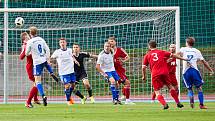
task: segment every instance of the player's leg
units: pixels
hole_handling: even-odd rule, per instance
[[[82,79],[83,81],[83,83],[88,92],[91,102],[91,103],[95,103],[95,100],[92,93],[92,89],[90,85],[89,80],[86,78]]]
[[[154,102],[156,98],[156,94],[154,90],[152,93],[151,101],[152,100]]]
[[[183,82],[188,91],[188,94],[187,94],[189,98],[190,102],[190,104],[191,108],[194,108],[194,95],[192,87],[193,82],[192,84],[192,74],[191,69],[188,69],[183,75]]]
[[[152,77],[152,85],[154,89],[154,91],[156,95],[158,101],[163,105],[164,109],[168,109],[169,107],[162,94],[161,95],[161,90],[164,85],[162,79],[162,77],[160,76],[155,76],[157,77]]]
[[[136,104],[134,103],[130,100],[130,89],[131,85],[130,87],[130,81],[127,79],[125,79],[124,85],[123,89],[124,87],[125,93],[125,98],[126,96],[125,104]]]
[[[64,86],[64,90],[67,102],[68,105],[72,105],[74,103],[73,100],[72,98],[71,100],[71,94],[73,89],[71,83],[72,82],[71,78],[71,74],[66,74],[68,75],[62,75],[60,76],[62,83],[63,81]]]
[[[38,90],[40,94],[40,96],[42,96],[44,106],[47,106],[47,97],[45,95],[43,87],[41,83],[41,75],[44,67],[44,63],[34,66],[34,76],[36,85]]]
[[[199,105],[200,109],[207,109],[207,108],[204,104],[204,95],[202,90],[202,86],[204,82],[205,81],[203,81],[199,71],[195,70],[194,71],[193,76],[194,82],[193,82],[197,89],[198,93]]]
[[[49,65],[47,61],[45,65],[45,66],[48,71],[53,79],[57,82],[59,81],[57,77],[54,75],[53,70],[50,64]]]
[[[161,81],[164,81],[165,85],[169,88],[169,91],[171,95],[176,103],[178,108],[180,108],[185,107],[180,103],[179,99],[178,94],[174,87],[172,86],[171,81],[169,75],[166,75],[162,76],[162,78],[163,80]]]

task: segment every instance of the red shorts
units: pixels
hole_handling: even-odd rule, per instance
[[[34,83],[35,79],[33,73],[33,66],[31,65],[26,65],[26,71],[28,75],[29,80],[33,81]]]
[[[157,91],[161,89],[161,87],[162,89],[164,85],[169,86],[170,84],[169,76],[167,75],[157,75],[159,76],[152,77],[152,84],[155,91]]]
[[[169,76],[170,81],[171,85],[175,86],[179,85],[178,84],[175,73],[170,73]]]
[[[117,67],[116,70],[117,74],[119,75],[120,79],[118,82],[119,84],[124,83],[126,79],[128,79],[125,73],[126,71],[124,68],[120,67],[121,68]]]

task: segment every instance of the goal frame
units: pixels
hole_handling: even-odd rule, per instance
[[[7,97],[8,97],[7,91],[6,91],[8,86],[7,81],[9,76],[8,73],[8,31],[8,13],[13,12],[86,12],[93,11],[97,12],[120,11],[155,11],[170,10],[174,10],[175,12],[175,28],[176,46],[176,51],[178,52],[180,48],[180,7],[178,6],[160,7],[106,7],[82,8],[8,8],[7,3],[5,3],[4,8],[0,8],[0,13],[4,13],[4,30],[3,28],[4,34],[4,76],[4,99],[3,103],[8,103],[8,101]],[[179,87],[179,99],[180,97],[180,62],[178,59],[176,62],[177,66],[176,71],[176,77],[178,81]]]

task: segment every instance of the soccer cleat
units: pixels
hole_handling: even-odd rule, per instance
[[[135,105],[135,103],[133,103],[130,99],[126,99],[125,104],[128,105]]]
[[[72,97],[70,97],[70,101],[67,102],[68,106],[70,106],[74,104],[74,101]]]
[[[117,100],[113,100],[113,104],[116,105],[118,104],[118,101]]]
[[[47,97],[45,96],[43,96],[43,105],[46,106],[47,106]]]
[[[91,103],[95,103],[95,100],[93,96],[90,97]]]
[[[126,98],[123,94],[120,99],[123,101],[127,100],[126,99]]]
[[[33,103],[36,104],[41,105],[40,101],[38,100],[35,101],[35,99]]]
[[[29,104],[26,103],[25,106],[27,108],[33,108],[33,105],[31,103]]]
[[[164,108],[163,109],[165,110],[169,108],[168,104],[164,105]]]
[[[193,108],[194,108],[194,103],[190,103],[190,107]]]
[[[179,104],[178,102],[177,107],[180,108],[184,107],[184,105],[180,103]]]
[[[116,102],[117,100],[117,104],[122,105],[121,100],[120,102],[117,98]]]
[[[200,109],[206,109],[208,108],[204,105],[200,105],[202,104],[199,105]]]
[[[81,104],[85,104],[87,99],[84,95],[84,97],[85,98],[81,99]]]

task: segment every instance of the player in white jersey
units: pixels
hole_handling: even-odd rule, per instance
[[[38,31],[36,27],[33,26],[29,28],[31,37],[31,39],[27,41],[26,50],[26,51],[25,55],[27,56],[31,54],[33,59],[33,69],[35,80],[36,85],[39,91],[39,92],[43,99],[43,102],[44,106],[47,106],[47,97],[45,96],[43,88],[41,82],[41,75],[43,71],[43,68],[46,67],[53,77],[53,71],[51,67],[48,63],[47,61],[49,60],[50,52],[49,48],[46,43],[44,39],[36,35]]]
[[[121,103],[118,98],[119,96],[119,85],[117,81],[121,80],[120,79],[120,78],[116,72],[115,70],[113,57],[114,55],[113,56],[113,51],[111,49],[111,45],[107,42],[105,42],[104,46],[104,50],[99,54],[96,67],[99,72],[110,82],[110,89],[112,93],[112,96],[114,105],[118,104],[122,104]]]
[[[202,90],[202,86],[204,82],[203,81],[200,72],[197,67],[197,63],[198,61],[202,62],[205,67],[210,71],[210,75],[213,75],[214,73],[212,69],[209,65],[204,59],[201,53],[198,49],[194,48],[193,47],[193,46],[195,42],[195,38],[192,37],[188,37],[186,40],[186,47],[182,47],[180,50],[180,53],[183,58],[188,58],[189,61],[183,61],[183,72],[184,84],[188,90],[188,95],[190,99],[190,104],[191,108],[194,108],[194,96],[192,86],[195,85],[198,91],[198,95],[200,106],[199,104],[200,109],[207,109],[205,105],[204,107],[204,98]]]
[[[74,89],[74,93],[81,98],[82,104],[84,104],[86,100],[86,97],[81,94],[80,91],[75,89],[75,84],[76,78],[74,70],[74,62],[78,65],[80,66],[76,59],[74,57],[72,53],[72,49],[71,48],[67,48],[67,43],[65,39],[63,38],[62,37],[59,41],[60,49],[55,50],[51,57],[52,58],[56,58],[58,65],[58,70],[61,80],[64,85],[65,89],[65,93],[68,105],[72,105],[74,102],[71,96],[71,94],[73,91]]]

